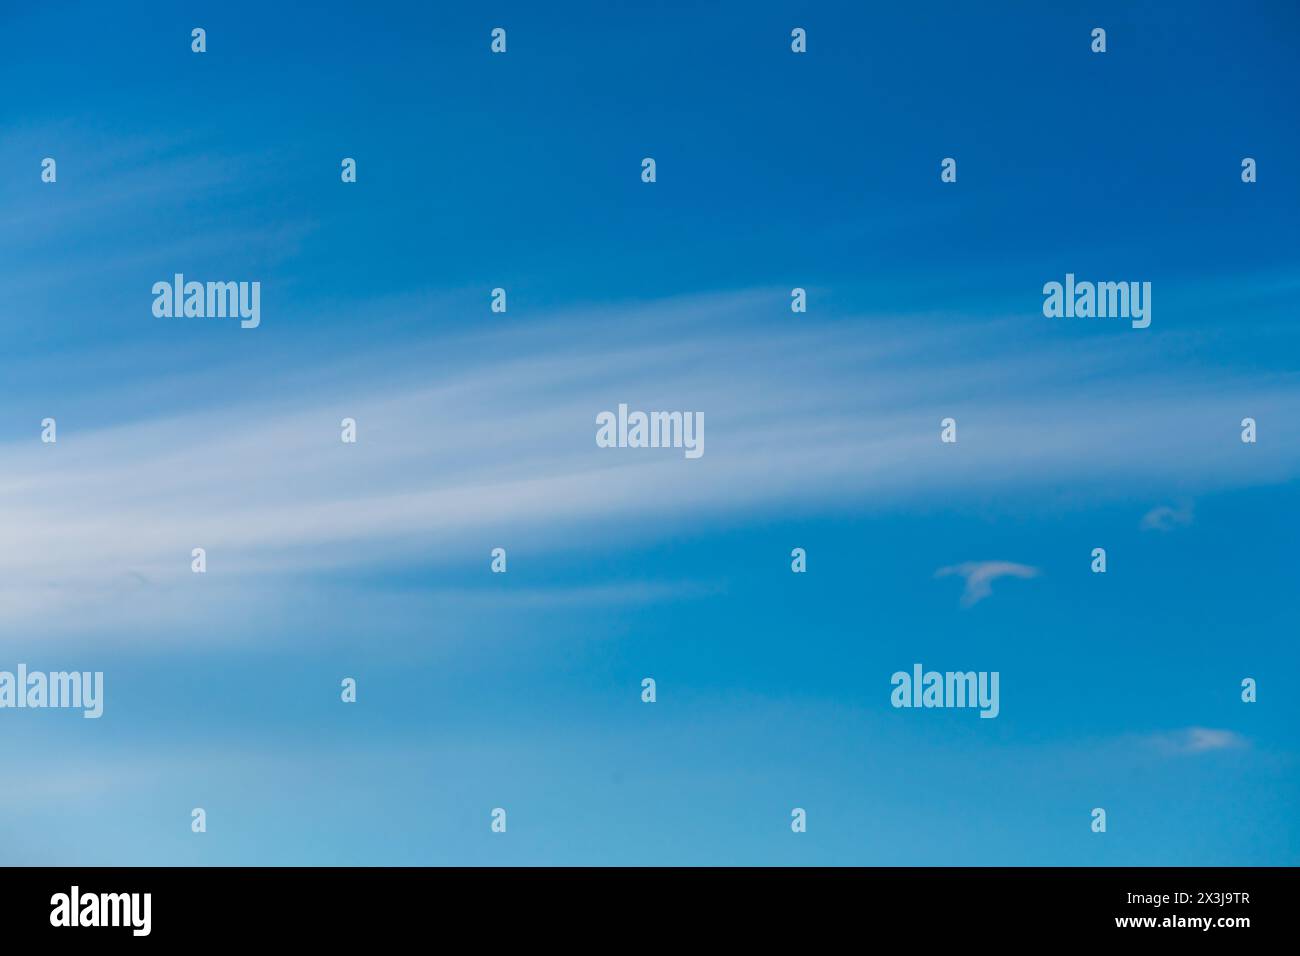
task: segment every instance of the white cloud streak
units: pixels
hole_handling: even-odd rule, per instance
[[[961,606],[969,607],[992,595],[992,583],[999,578],[1008,577],[1027,579],[1037,577],[1040,573],[1038,568],[1013,562],[1001,561],[964,562],[966,563],[941,568],[936,571],[936,577],[959,575],[965,579],[965,585],[961,599]]]
[[[1193,520],[1193,508],[1190,502],[1185,502],[1177,506],[1161,505],[1153,508],[1144,515],[1140,523],[1141,530],[1151,530],[1165,532],[1181,527],[1189,526]]]
[[[87,428],[71,395],[54,446],[30,437],[0,445],[0,622],[45,621],[67,611],[96,620],[139,617],[168,593],[193,596],[189,550],[206,547],[211,579],[257,578],[271,595],[275,577],[417,560],[471,565],[499,543],[548,550],[609,545],[678,532],[711,520],[758,511],[866,511],[1052,490],[1066,480],[1085,493],[1114,497],[1173,484],[1215,488],[1284,480],[1297,472],[1300,441],[1285,441],[1283,421],[1300,421],[1300,392],[1294,384],[1153,374],[1134,381],[1123,341],[1008,340],[1019,320],[958,326],[874,319],[820,324],[802,321],[752,334],[755,310],[769,292],[668,302],[463,334],[432,346],[415,344],[266,378],[265,363],[197,379],[184,412],[144,414],[131,396],[168,374],[141,356],[138,374],[117,392],[127,413],[117,423]],[[594,416],[624,400],[635,408],[701,410],[707,419],[707,454],[687,461],[678,450],[597,448]],[[1275,441],[1240,455],[1222,426],[1246,404],[1274,424]],[[968,604],[982,599],[999,575],[1028,576],[1033,569],[1009,564],[965,566]],[[100,387],[85,417],[103,419],[116,394]],[[950,414],[959,420],[959,444],[939,442],[939,421]],[[360,425],[357,445],[339,442],[339,421],[348,415]]]
[[[1180,755],[1193,755],[1219,751],[1240,749],[1249,746],[1248,740],[1237,733],[1229,730],[1198,727],[1189,727],[1175,731],[1155,734],[1146,739],[1149,743],[1165,753]]]

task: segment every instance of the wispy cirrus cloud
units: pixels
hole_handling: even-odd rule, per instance
[[[999,578],[1008,577],[1027,579],[1036,577],[1041,573],[1039,569],[1028,565],[1005,561],[976,561],[940,568],[935,573],[935,578],[956,575],[965,578],[965,585],[960,602],[963,607],[969,607],[992,595],[992,583]]]
[[[210,592],[220,580],[262,600],[293,591],[275,582],[318,572],[426,561],[465,565],[501,542],[541,549],[620,545],[704,521],[785,507],[824,513],[924,507],[936,497],[956,503],[1052,492],[1067,478],[1077,490],[1114,499],[1177,481],[1222,488],[1282,479],[1300,473],[1300,442],[1277,441],[1246,458],[1221,454],[1218,420],[1246,394],[1280,423],[1300,420],[1300,385],[1154,372],[1131,376],[1132,354],[1113,341],[1063,342],[1048,336],[1010,348],[1022,325],[1013,320],[960,323],[873,317],[790,324],[756,338],[745,331],[779,289],[570,311],[518,325],[462,328],[439,337],[308,361],[287,362],[272,313],[256,333],[230,328],[230,336],[268,336],[239,360],[177,377],[172,363],[139,353],[125,381],[97,380],[58,395],[59,442],[43,445],[34,426],[48,410],[39,402],[23,413],[34,423],[28,434],[0,444],[0,623],[35,620],[48,626],[59,615],[106,622],[136,615],[146,627],[170,588],[179,608],[194,599],[189,550],[207,548]],[[594,416],[624,401],[636,408],[701,410],[706,420],[706,454],[692,462],[675,450],[597,448]],[[940,569],[966,578],[965,607],[988,597],[995,579],[1038,575],[1031,566],[993,560]],[[141,322],[157,322],[163,341],[181,319],[154,320],[142,288]],[[961,444],[939,442],[940,419],[958,417]],[[358,444],[338,441],[342,417],[358,420]],[[1114,382],[1080,401],[1074,379]]]
[[[1147,743],[1165,753],[1187,755],[1246,748],[1250,741],[1234,731],[1193,726],[1178,730],[1153,734],[1144,739]]]
[[[1151,530],[1165,532],[1190,525],[1194,518],[1192,502],[1188,501],[1175,506],[1161,505],[1153,508],[1144,515],[1140,524],[1141,530]]]

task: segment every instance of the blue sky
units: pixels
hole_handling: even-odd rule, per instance
[[[0,668],[104,670],[106,714],[0,710],[0,812],[0,862],[22,864],[1294,864],[1300,861],[1295,553],[1300,424],[1294,44],[1300,19],[1293,5],[1045,4],[571,4],[320,4],[307,14],[260,3],[5,6],[0,34],[0,290]],[[618,404],[705,412],[705,456],[596,448],[594,418]],[[1001,672],[1001,714],[890,708],[890,674],[914,664]],[[1153,283],[1153,324],[1043,318],[1041,287],[1067,274]],[[150,286],[173,275],[262,282],[262,324],[152,317]],[[971,605],[946,567],[990,560],[1034,568]],[[358,704],[338,701],[342,676],[359,679]],[[959,420],[958,445],[937,441],[943,417]],[[358,419],[359,443],[339,443],[341,417]],[[789,312],[791,287],[809,290],[808,314]],[[208,548],[208,574],[189,573],[193,546]],[[487,51],[494,26],[508,29],[507,55]],[[487,570],[495,546],[509,549],[508,574]],[[58,418],[58,445],[38,441],[44,417]],[[808,54],[789,52],[792,27],[808,29]],[[341,157],[357,158],[358,183],[339,182]],[[790,573],[790,548],[807,548],[808,573]],[[1243,416],[1259,421],[1258,444],[1238,440]],[[1108,53],[1088,51],[1093,26],[1108,29]],[[488,311],[494,286],[508,289],[509,313]],[[808,810],[808,833],[790,833],[790,808]],[[1092,548],[1108,549],[1108,573],[1089,573]],[[206,808],[208,833],[190,833],[190,808]],[[1259,182],[1239,181],[1243,156],[1258,159]],[[495,806],[510,813],[504,837],[487,827]],[[1244,676],[1259,680],[1259,702],[1239,701]],[[207,29],[208,53],[190,53],[192,27]],[[945,156],[958,159],[958,183],[938,181]],[[58,159],[58,183],[39,181],[44,156]],[[658,702],[640,703],[642,677],[658,680]],[[1108,833],[1089,832],[1095,806],[1108,809]],[[656,157],[658,182],[640,182],[642,157]]]

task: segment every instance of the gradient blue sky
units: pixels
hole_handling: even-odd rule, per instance
[[[1296,554],[1300,429],[1296,6],[1265,4],[446,4],[3,4],[0,33],[0,668],[104,670],[106,712],[0,711],[0,862],[18,864],[1293,864],[1300,862]],[[597,449],[594,415],[619,403],[705,412],[705,457]],[[926,667],[1001,671],[1001,715],[891,709],[889,675],[920,660]],[[1043,318],[1041,285],[1065,275],[1153,282],[1153,325]],[[150,285],[179,271],[191,278],[262,282],[262,325],[152,317]],[[968,607],[944,566],[992,559],[1038,568]],[[959,445],[940,446],[938,421],[958,418]],[[507,56],[487,52],[493,26],[510,31]],[[342,676],[359,678],[359,703],[338,702]],[[359,444],[338,442],[342,416],[358,418]],[[488,573],[494,546],[509,548],[509,574]],[[509,313],[488,312],[491,287],[509,289]],[[794,285],[810,290],[807,315],[788,312]],[[789,53],[791,27],[808,29],[809,54]],[[58,446],[39,443],[43,417],[59,419]],[[1238,421],[1258,418],[1259,444],[1241,444]],[[208,548],[209,574],[189,573],[193,546]],[[1091,27],[1108,29],[1109,53],[1089,53]],[[339,183],[341,157],[358,159],[359,183]],[[958,184],[938,182],[942,157],[958,158]],[[494,806],[510,812],[505,837],[488,832]],[[1240,183],[1241,157],[1258,159],[1259,183]],[[808,549],[808,574],[789,573],[792,547]],[[1239,702],[1242,677],[1259,680],[1259,703]],[[641,677],[658,679],[659,702],[640,703]],[[42,157],[58,159],[58,184],[39,182]],[[657,158],[658,183],[639,182],[641,157]],[[1088,572],[1095,546],[1110,553],[1105,577]],[[190,53],[191,27],[207,28],[208,53]],[[1089,832],[1092,807],[1108,809],[1109,832]],[[789,832],[793,806],[808,809],[808,833]],[[194,806],[207,809],[209,833],[189,832]]]

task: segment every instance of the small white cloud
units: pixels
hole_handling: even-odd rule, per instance
[[[1185,502],[1176,507],[1168,505],[1157,506],[1145,514],[1140,525],[1143,530],[1152,530],[1165,532],[1170,531],[1178,527],[1190,525],[1193,519],[1193,510],[1190,502]]]
[[[1239,749],[1248,746],[1248,740],[1237,733],[1228,730],[1197,727],[1190,727],[1181,730],[1153,735],[1149,741],[1165,751],[1178,754],[1196,754],[1224,750]]]
[[[980,562],[969,562],[937,569],[935,576],[942,577],[956,574],[965,578],[966,584],[961,600],[962,607],[968,607],[991,595],[992,591],[991,585],[994,580],[1001,577],[1034,578],[1040,574],[1040,569],[1027,565],[1004,561],[982,561]]]

